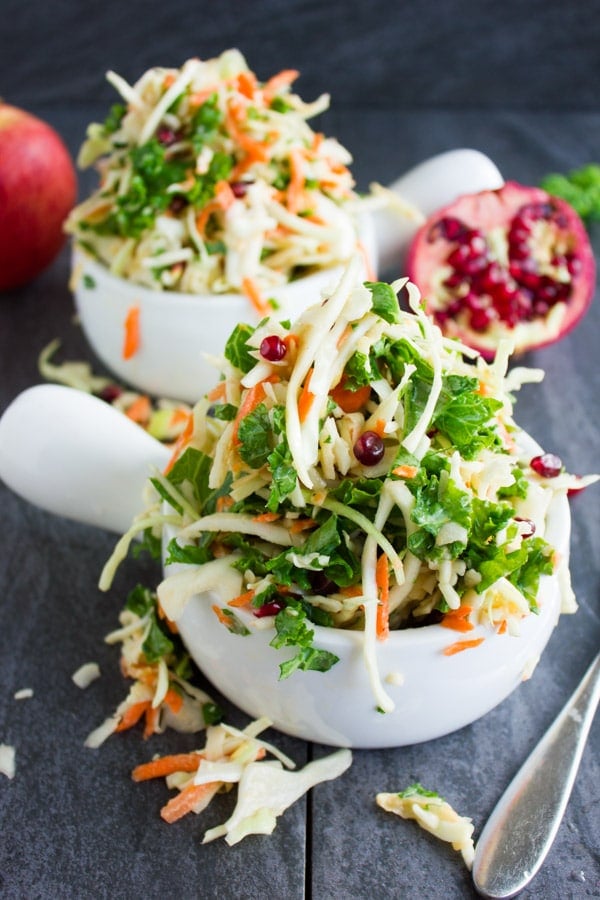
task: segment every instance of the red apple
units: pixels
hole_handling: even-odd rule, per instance
[[[62,140],[54,129],[42,120],[20,109],[0,102],[0,291],[22,286],[31,280],[50,264],[59,252],[65,240],[63,222],[74,204],[77,191],[77,177],[71,157]]]

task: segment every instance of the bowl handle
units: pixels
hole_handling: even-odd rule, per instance
[[[100,399],[73,388],[48,384],[28,388],[8,406],[0,420],[0,477],[13,491],[38,507],[64,517],[119,533],[128,529],[135,515],[143,509],[143,490],[152,466],[164,468],[169,457],[169,450],[121,413]]]

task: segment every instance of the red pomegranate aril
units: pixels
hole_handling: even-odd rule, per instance
[[[375,431],[364,431],[357,439],[354,445],[353,451],[356,458],[362,465],[369,466],[373,466],[380,462],[384,454],[384,444],[382,439]]]
[[[449,217],[444,217],[434,224],[430,230],[428,239],[431,243],[441,237],[449,241],[458,241],[463,237],[467,230],[466,225],[457,218]]]
[[[177,133],[172,129],[166,126],[161,126],[163,127],[159,127],[156,133],[157,139],[163,146],[169,146],[173,144],[177,141],[178,137]]]
[[[281,598],[274,598],[274,599],[265,603],[253,611],[254,616],[259,618],[277,615],[286,605],[285,601]]]
[[[563,467],[561,459],[553,453],[544,453],[531,459],[530,464],[531,468],[540,476],[546,478],[552,478],[558,476],[561,472]]]
[[[231,182],[230,185],[232,191],[235,197],[239,199],[243,198],[246,195],[250,182],[237,181],[239,182]]]
[[[519,529],[522,538],[525,539],[530,537],[534,535],[536,530],[536,525],[530,518],[514,517],[516,522],[523,523],[523,527]]]
[[[107,403],[111,404],[123,393],[122,389],[119,385],[113,384],[106,385],[99,393],[98,397]]]
[[[485,331],[495,317],[493,312],[494,311],[488,308],[483,308],[479,309],[473,309],[470,314],[469,319],[470,327],[477,331]]]
[[[282,360],[285,356],[287,352],[287,347],[284,341],[277,335],[269,335],[262,340],[259,349],[260,355],[266,360],[272,362],[277,362]]]

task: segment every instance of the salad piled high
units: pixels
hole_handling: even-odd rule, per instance
[[[263,310],[269,290],[313,271],[346,262],[357,247],[354,182],[348,167],[352,156],[335,140],[313,131],[306,121],[329,107],[327,94],[308,104],[290,89],[299,73],[287,69],[261,84],[237,49],[210,60],[189,59],[180,69],[153,67],[132,86],[112,71],[106,76],[124,101],[113,106],[104,123],[90,125],[78,161],[83,168],[96,162],[102,180],[90,197],[74,209],[66,225],[78,245],[96,257],[115,274],[156,289],[196,293],[242,292]]]
[[[176,622],[192,594],[212,590],[222,601],[213,610],[224,626],[250,640],[253,629],[273,627],[273,647],[293,648],[296,654],[280,666],[282,678],[301,668],[325,671],[337,662],[334,654],[314,646],[313,624],[363,632],[364,657],[378,706],[384,711],[393,708],[377,674],[377,645],[393,630],[439,623],[462,633],[482,624],[493,632],[518,633],[520,619],[538,610],[540,577],[563,567],[564,610],[575,608],[566,567],[545,539],[546,512],[554,494],[591,481],[568,476],[555,455],[533,452],[513,419],[513,391],[526,381],[540,381],[541,371],[516,368],[507,374],[509,348],[503,345],[491,365],[472,350],[444,337],[423,311],[416,286],[404,280],[392,284],[355,282],[359,263],[351,263],[335,291],[320,304],[309,308],[292,324],[265,318],[256,328],[238,324],[225,347],[222,379],[195,407],[166,473],[153,476],[154,504],[121,540],[103,575],[101,586],[107,586],[134,533],[144,531],[148,541],[157,540],[166,524],[174,531],[166,551],[166,562],[185,564],[161,583],[157,595],[162,613]],[[402,311],[396,297],[403,290],[411,311]],[[470,646],[466,639],[453,650]]]

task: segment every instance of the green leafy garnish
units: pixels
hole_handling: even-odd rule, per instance
[[[391,286],[382,282],[366,282],[365,285],[371,292],[372,296],[372,310],[391,325],[400,321],[400,314],[398,300]]]
[[[255,366],[257,361],[255,356],[253,356],[247,342],[254,332],[254,330],[250,325],[243,323],[238,323],[228,339],[225,346],[224,351],[225,358],[233,365],[242,371],[244,374],[248,372]]]
[[[290,676],[295,670],[313,670],[323,672],[328,671],[335,663],[339,661],[339,657],[329,651],[313,647],[314,631],[307,626],[307,614],[301,603],[289,599],[287,606],[279,612],[275,618],[275,624],[276,634],[270,644],[275,648],[292,647],[297,648],[297,653],[290,659],[280,664],[280,679],[284,679]]]
[[[600,220],[600,165],[592,163],[573,170],[566,174],[548,174],[541,182],[541,187],[549,193],[562,199],[571,205],[586,223]]]

